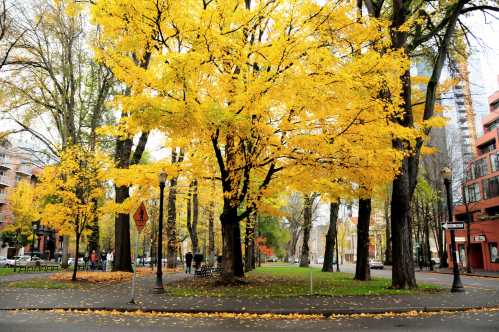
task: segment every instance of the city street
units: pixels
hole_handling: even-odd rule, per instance
[[[450,288],[452,284],[453,276],[452,274],[448,274],[425,271],[420,272],[417,268],[416,271],[416,279],[418,283],[426,283],[442,285]],[[499,290],[499,278],[493,278],[469,276],[465,276],[461,275],[461,278],[464,288],[483,289],[490,289]],[[391,278],[392,270],[391,272],[391,267],[386,267],[382,270],[376,269],[371,269],[371,276],[376,277]],[[340,271],[343,272],[355,273],[355,264],[344,264],[340,266]],[[313,265],[319,267],[321,265]]]
[[[183,315],[176,317],[131,316],[124,314],[67,313],[30,311],[0,311],[0,331],[19,332],[26,331],[43,332],[112,331],[187,331],[202,330],[206,332],[217,331],[316,331],[324,330],[333,331],[356,331],[364,329],[369,329],[375,331],[400,330],[461,331],[496,331],[499,324],[499,310],[483,310],[469,312],[437,314],[419,314],[415,316],[401,316],[397,315],[386,317],[377,316],[371,317],[350,317],[315,319],[293,319],[225,318],[217,316],[200,318]]]

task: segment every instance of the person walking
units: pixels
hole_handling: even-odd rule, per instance
[[[111,251],[107,253],[106,260],[106,271],[108,272],[112,271],[113,259],[114,259],[112,250]]]
[[[193,257],[193,258],[195,265],[195,269],[196,271],[200,269],[203,259],[203,255],[199,253],[195,253]]]
[[[187,273],[191,274],[191,268],[193,257],[193,256],[192,252],[188,252],[185,254],[186,272]]]
[[[93,271],[95,270],[97,266],[98,258],[95,250],[92,250],[92,252],[90,256],[91,270]]]

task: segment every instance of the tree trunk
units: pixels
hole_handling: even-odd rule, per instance
[[[215,240],[214,219],[214,203],[210,202],[209,210],[208,215],[208,242],[209,260],[209,264],[214,267],[215,261]]]
[[[223,258],[222,264],[223,268],[222,278],[227,281],[231,281],[236,277],[244,277],[244,273],[241,247],[240,226],[237,217],[237,208],[231,206],[230,202],[224,199],[224,207],[220,218],[222,229],[223,253],[222,252]]]
[[[404,166],[399,175],[393,182],[393,186],[391,210],[392,251],[397,254],[392,256],[393,265],[392,268],[392,287],[398,289],[413,288],[417,287],[415,278],[413,254],[412,241],[412,235],[410,217],[410,205],[411,197],[409,187],[408,160],[404,160]]]
[[[198,248],[198,242],[197,227],[199,211],[198,206],[197,180],[191,182],[189,193],[187,200],[187,226],[191,242],[192,249],[193,253],[198,253],[199,249]],[[192,198],[192,209],[191,206],[191,196]],[[192,213],[192,223],[191,220],[191,211]]]
[[[463,203],[464,203],[466,215],[466,269],[467,273],[472,273],[471,262],[470,258],[471,240],[471,224],[473,217],[472,212],[470,212],[466,194],[465,189],[465,185],[463,182],[462,189]],[[448,219],[452,221],[452,217]]]
[[[167,268],[175,268],[176,266],[176,210],[176,195],[177,177],[173,177],[170,182],[170,186],[168,198],[168,203],[167,236]]]
[[[324,260],[322,270],[324,272],[334,272],[334,248],[337,247],[337,222],[339,207],[339,202],[330,202],[330,217],[328,230],[326,236],[325,247]],[[336,259],[338,260],[338,256]]]
[[[80,233],[78,229],[76,232],[76,242],[75,259],[75,263],[73,269],[72,279],[71,279],[73,282],[76,281],[77,272],[78,266],[79,253],[80,237]]]
[[[192,200],[193,207],[193,215],[191,235],[191,239],[192,245],[194,251],[198,251],[198,239],[197,228],[199,217],[199,210],[198,189],[198,184],[197,180],[193,180],[193,202]]]
[[[249,214],[246,221],[245,244],[245,272],[251,271],[254,267],[254,263],[255,259],[254,255],[255,239],[256,212],[254,212]]]
[[[369,228],[371,212],[371,199],[359,199],[359,212],[357,228],[357,253],[356,270],[354,279],[357,280],[366,281],[370,280],[369,253]]]
[[[424,213],[425,219],[425,223],[424,227],[425,233],[425,247],[426,253],[425,258],[427,266],[429,266],[430,271],[433,271],[433,266],[431,262],[432,260],[431,254],[430,239],[430,223],[431,219],[430,214],[428,210],[428,206],[429,205],[425,204],[425,215]]]
[[[91,253],[94,249],[98,255],[100,251],[99,244],[99,227],[97,211],[97,200],[93,199],[92,200],[92,205],[93,213],[94,217],[88,225],[91,231],[90,235],[88,237],[88,252]]]
[[[130,218],[129,214],[118,213],[115,219],[115,253],[114,258],[113,271],[120,271],[133,272],[131,264],[130,237]],[[125,186],[115,187],[115,191],[116,195],[115,200],[118,203],[123,203],[129,196],[129,187]]]
[[[294,263],[296,254],[296,248],[299,238],[301,229],[297,229],[292,231],[291,238],[288,245],[288,260],[292,260],[289,262]]]
[[[69,251],[69,237],[68,235],[64,235],[63,238],[62,257],[61,268],[65,269],[66,268],[68,267]]]
[[[385,254],[385,259],[384,264],[387,265],[392,265],[392,250],[390,226],[390,217],[389,215],[390,203],[388,198],[387,200],[385,200],[384,208],[385,220],[385,236],[386,240],[385,241],[386,245]]]
[[[308,195],[304,195],[304,222],[302,228],[303,236],[303,240],[299,267],[309,267],[309,241],[312,224],[312,209],[313,199]]]
[[[178,177],[173,177],[170,182],[170,186],[168,198],[168,202],[167,237],[168,238],[167,245],[167,268],[176,268],[176,255],[177,257],[176,248],[177,241],[176,226],[176,194]],[[175,147],[172,151],[172,164],[179,163],[183,161],[183,152],[181,148],[178,155]]]
[[[335,242],[336,242],[335,246],[336,250],[336,272],[340,272],[340,267],[339,269],[340,261],[339,250],[338,233],[337,227],[336,226]]]

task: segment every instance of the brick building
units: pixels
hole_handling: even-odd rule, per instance
[[[458,248],[458,260],[463,266],[466,261],[466,247],[470,246],[470,263],[473,269],[482,269],[486,271],[499,271],[499,257],[498,253],[499,233],[499,118],[499,91],[495,91],[488,99],[489,107],[489,114],[483,118],[482,123],[484,135],[476,140],[476,157],[468,164],[464,181],[468,210],[471,217],[471,243],[466,242],[466,230],[456,231],[456,241]],[[467,221],[466,205],[462,204],[455,207],[454,212],[456,221]],[[450,251],[450,232],[446,233],[446,238],[447,245]]]
[[[16,147],[7,140],[0,140],[0,233],[6,225],[13,222],[15,217],[14,217],[7,199],[8,191],[15,187],[16,183],[23,180],[29,181],[34,185],[36,182],[36,176],[42,169],[33,165],[31,157]],[[0,256],[11,257],[15,255],[19,255],[28,254],[32,251],[45,258],[53,257],[58,240],[55,231],[41,226],[37,221],[33,221],[36,226],[32,229],[35,236],[34,247],[28,245],[21,249],[16,253],[15,247],[8,243],[2,243],[0,238]]]

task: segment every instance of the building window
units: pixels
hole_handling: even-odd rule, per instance
[[[487,175],[487,163],[485,158],[481,158],[483,159],[476,160],[474,163],[474,171],[476,178],[482,177]]]
[[[498,248],[498,247],[496,242],[492,243],[489,243],[490,259],[491,262],[494,263],[499,263]]]
[[[475,184],[470,185],[467,187],[468,195],[468,202],[475,202],[480,200],[480,194],[479,187],[478,183],[473,183]]]
[[[484,199],[489,199],[494,197],[499,196],[499,176],[498,178],[497,176],[492,178],[486,179],[482,181]]]
[[[494,151],[496,148],[495,141],[490,141],[480,146],[479,149],[481,154],[485,154]]]
[[[472,164],[466,169],[466,180],[471,180],[475,179],[475,177],[474,168]]]
[[[495,153],[497,154],[492,154],[490,155],[491,163],[492,172],[494,172],[499,171],[499,153]]]

